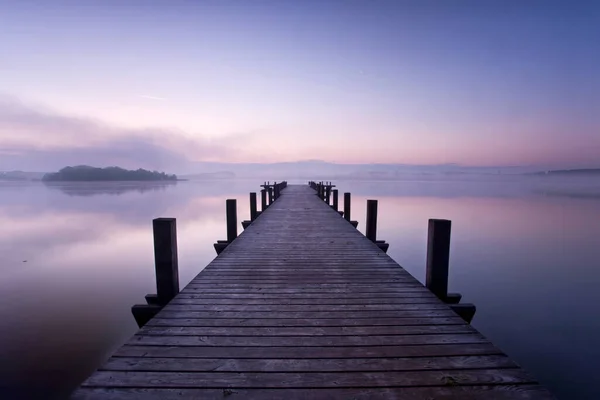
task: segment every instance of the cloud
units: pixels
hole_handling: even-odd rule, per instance
[[[0,98],[0,170],[13,169],[38,170],[45,171],[59,169],[66,165],[87,164],[99,166],[117,165],[127,168],[147,168],[179,172],[184,171],[195,161],[222,161],[235,158],[247,137],[239,134],[214,139],[166,128],[130,129],[119,128],[90,118],[83,118],[64,115],[40,106],[32,106],[17,99],[4,96]]]

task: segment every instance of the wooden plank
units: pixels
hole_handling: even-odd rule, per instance
[[[192,282],[188,285],[191,288],[197,288],[202,289],[206,288],[219,289],[288,289],[292,288],[297,289],[320,289],[327,290],[331,289],[362,290],[368,289],[373,290],[382,290],[398,288],[404,288],[412,285],[421,289],[421,284],[404,281],[396,281],[385,281],[369,283],[360,283],[344,282],[328,283],[294,282],[266,283],[249,283],[245,284],[239,283],[226,283],[204,282],[200,281]]]
[[[324,305],[314,304],[310,305],[262,304],[192,304],[170,303],[164,310],[164,312],[182,311],[231,312],[247,312],[249,317],[254,313],[263,312],[277,313],[282,312],[308,312],[312,314],[319,312],[324,312],[333,313],[337,312],[372,311],[394,311],[417,310],[447,310],[447,306],[439,302],[428,302],[430,303],[386,304],[352,304]]]
[[[414,282],[414,279],[410,278],[399,277],[394,275],[380,276],[375,275],[363,276],[346,274],[318,276],[313,273],[291,275],[265,274],[256,273],[252,277],[248,276],[206,276],[201,279],[192,281],[195,284],[220,283],[238,283],[242,284],[265,283],[289,283],[290,281],[296,283],[309,283],[322,284],[327,281],[327,284],[340,283],[375,284],[382,283],[386,284],[390,282]]]
[[[391,371],[377,371],[355,372],[281,373],[277,372],[261,373],[199,372],[171,372],[99,371],[86,382],[85,386],[140,387],[172,387],[181,388],[190,387],[219,388],[231,386],[238,386],[248,388],[279,388],[292,387],[296,388],[363,387],[393,386],[398,387],[431,386],[440,386],[440,383],[449,382],[456,385],[534,383],[533,379],[524,371],[520,369],[504,369],[459,370],[419,371],[406,371],[402,373]]]
[[[281,347],[277,346],[263,347],[248,347],[174,346],[155,346],[133,345],[129,342],[114,353],[119,357],[158,357],[181,358],[256,358],[260,359],[271,358],[293,358],[298,359],[333,358],[420,357],[474,355],[487,355],[502,354],[500,350],[489,343],[476,343],[466,346],[462,344],[442,344],[393,346],[363,346],[341,347]]]
[[[424,293],[422,287],[416,286],[410,287],[402,286],[391,288],[381,288],[377,291],[377,287],[358,288],[346,289],[308,288],[264,288],[260,287],[252,288],[208,288],[188,286],[184,292],[188,294],[197,293],[247,293],[249,294],[256,293],[291,295],[296,294],[324,294],[328,295],[337,294],[377,294],[384,293],[388,294],[393,293]]]
[[[464,324],[447,325],[379,326],[360,326],[350,327],[346,326],[336,327],[246,327],[168,327],[146,326],[140,330],[139,335],[150,336],[154,335],[167,336],[178,336],[182,335],[193,336],[353,336],[376,335],[416,335],[448,333],[472,333],[476,332],[470,325]]]
[[[357,346],[399,346],[433,344],[483,343],[488,342],[480,333],[464,333],[460,334],[397,335],[339,336],[158,336],[136,335],[131,338],[128,343],[132,345],[155,346],[223,346],[265,347],[278,346],[301,347],[323,347],[327,346],[334,347]]]
[[[422,400],[427,399],[446,400],[450,399],[473,400],[556,400],[551,394],[538,385],[528,384],[514,385],[441,386],[402,388],[359,388],[299,389],[264,388],[258,389],[234,388],[227,386],[216,389],[179,388],[175,389],[157,388],[111,388],[85,387],[78,390],[74,395],[74,399],[81,400],[136,400],[140,399],[155,400],[181,400],[196,399],[219,400],[282,400],[330,400],[334,398],[360,400],[383,399]]]
[[[488,355],[484,356],[425,357],[411,358],[376,358],[322,359],[200,359],[142,358],[128,357],[111,359],[101,368],[106,371],[154,371],[199,372],[323,372],[396,371],[462,369],[513,368],[517,368],[516,364],[504,355]]]
[[[433,300],[438,301],[436,297],[429,292],[415,292],[377,293],[373,294],[367,293],[338,293],[336,294],[324,293],[320,295],[299,293],[288,293],[284,295],[279,294],[259,293],[228,293],[224,292],[212,293],[197,292],[193,293],[189,292],[178,295],[174,301],[186,300],[215,301],[214,304],[219,304],[219,301],[246,301],[275,300],[288,302],[290,304],[313,304],[348,304],[353,302],[369,304],[401,302],[420,299],[425,300]]]
[[[225,318],[213,319],[201,319],[193,318],[189,319],[181,318],[162,318],[159,316],[150,320],[146,326],[190,326],[213,327],[325,327],[381,326],[439,325],[458,324],[465,324],[464,320],[455,314],[449,317],[377,318],[345,319],[341,318],[331,319],[321,319],[317,318],[303,319],[292,319],[288,318],[280,319],[265,319],[249,318],[229,319]]]
[[[265,319],[300,319],[317,318],[321,319],[338,318],[355,319],[368,318],[372,318],[376,315],[379,318],[425,317],[454,317],[456,314],[448,308],[436,310],[424,310],[420,309],[410,310],[389,311],[367,312],[345,312],[341,311],[335,312],[250,312],[246,311],[232,312],[204,311],[171,311],[168,309],[164,309],[154,318],[208,318],[212,319],[221,318],[243,318],[248,319],[252,318]]]
[[[439,300],[430,298],[416,297],[378,298],[330,299],[313,298],[297,299],[288,299],[284,297],[266,298],[264,296],[257,298],[202,298],[195,298],[179,297],[170,303],[172,305],[210,305],[214,306],[221,305],[243,305],[247,306],[256,305],[271,305],[269,306],[284,305],[308,306],[312,307],[317,306],[341,305],[346,306],[387,305],[426,304],[439,304]]]
[[[295,269],[287,271],[277,271],[270,269],[256,267],[256,271],[252,272],[252,267],[248,269],[241,269],[238,271],[231,269],[217,273],[208,271],[204,276],[193,279],[199,281],[204,279],[227,278],[254,278],[257,276],[268,278],[285,278],[306,277],[311,278],[321,277],[325,283],[328,278],[375,278],[386,279],[401,278],[410,280],[415,278],[408,277],[404,274],[389,268],[376,267],[375,266],[364,268],[352,268],[336,267],[326,271],[309,268],[302,270]]]

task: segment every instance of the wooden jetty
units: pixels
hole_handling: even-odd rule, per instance
[[[554,397],[453,310],[449,304],[420,283],[385,253],[377,242],[371,225],[367,230],[372,237],[367,238],[322,199],[330,190],[314,190],[308,185],[283,186],[272,190],[274,199],[260,212],[253,210],[254,219],[240,235],[222,242],[221,253],[180,292],[165,305],[129,340],[72,394],[77,399],[482,399],[550,399]],[[157,258],[157,263],[176,264],[176,252]],[[174,222],[169,234],[159,242],[163,245],[174,237]],[[178,288],[172,285],[162,292],[171,297]],[[432,287],[439,284],[439,277],[432,277]]]

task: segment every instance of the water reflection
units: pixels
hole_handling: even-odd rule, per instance
[[[213,241],[225,237],[225,198],[238,198],[238,220],[248,219],[248,192],[259,190],[257,181],[192,181],[151,188],[144,185],[45,185],[41,183],[0,184],[0,251],[2,255],[0,289],[4,299],[0,304],[0,398],[35,396],[42,393],[44,398],[63,397],[136,330],[129,306],[143,301],[144,294],[154,292],[151,219],[158,217],[177,217],[181,282],[185,284],[214,257]],[[566,398],[600,398],[591,376],[600,353],[594,341],[600,334],[599,293],[600,226],[594,216],[600,214],[600,200],[579,195],[592,193],[600,187],[596,181],[561,182],[556,180],[504,178],[474,181],[338,182],[340,192],[352,191],[353,216],[364,230],[366,198],[379,198],[378,236],[391,243],[389,254],[420,280],[424,280],[427,218],[448,218],[453,220],[450,286],[479,307],[473,324],[544,383]],[[543,195],[553,190],[568,196]]]
[[[600,357],[600,350],[595,343],[600,334],[600,293],[597,289],[600,285],[600,226],[595,216],[600,215],[600,201],[597,197],[579,196],[584,191],[591,193],[599,188],[598,180],[589,181],[587,186],[580,184],[554,185],[564,196],[545,196],[540,194],[537,185],[523,186],[520,196],[515,195],[514,186],[501,193],[496,192],[491,197],[481,186],[482,196],[459,196],[460,192],[474,193],[456,184],[450,196],[425,196],[421,193],[441,189],[425,187],[408,194],[412,188],[404,188],[404,196],[364,196],[371,190],[389,194],[390,187],[377,189],[378,184],[370,183],[367,190],[360,184],[340,184],[339,190],[362,194],[352,198],[352,216],[360,222],[359,227],[363,233],[367,198],[379,198],[378,237],[391,243],[388,254],[424,283],[426,255],[427,223],[428,218],[447,218],[453,221],[451,251],[450,290],[463,293],[465,302],[474,302],[478,308],[473,324],[495,343],[556,393],[561,398],[593,399],[600,398],[600,389],[594,385],[596,360]]]
[[[190,182],[185,185],[164,187],[158,190],[147,190],[147,184],[110,187],[103,185],[70,185],[50,187],[39,183],[0,186],[0,252],[2,256],[0,290],[4,298],[0,305],[0,398],[62,398],[97,367],[121,343],[136,331],[136,325],[129,311],[132,304],[142,302],[146,293],[154,292],[151,219],[162,216],[172,216],[178,219],[180,278],[184,285],[214,257],[213,242],[225,234],[225,198],[238,198],[240,218],[248,218],[247,192],[256,188],[256,182],[239,182],[232,184]]]
[[[177,185],[177,181],[157,181],[155,182],[69,182],[44,182],[45,186],[52,190],[59,190],[69,196],[91,196],[107,194],[110,195],[121,195],[128,192],[134,191],[141,194],[151,191],[164,191],[168,188]]]

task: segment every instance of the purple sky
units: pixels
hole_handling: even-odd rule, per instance
[[[181,161],[265,162],[316,159],[345,163],[374,162],[417,164],[459,163],[465,165],[533,165],[557,167],[600,167],[600,2],[535,0],[463,1],[246,0],[162,1],[39,1],[4,2],[0,14],[0,169],[45,169],[61,164],[128,164],[165,169],[173,168]]]

